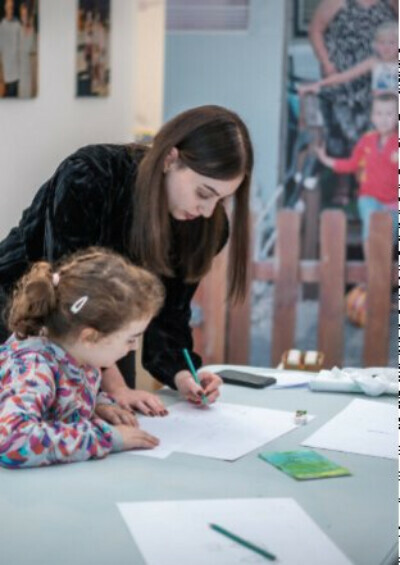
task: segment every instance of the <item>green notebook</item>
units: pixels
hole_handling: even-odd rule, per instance
[[[351,475],[348,469],[340,466],[314,451],[310,450],[298,450],[300,451],[277,452],[267,452],[259,453],[260,458],[270,463],[290,476],[296,479],[300,480],[335,477],[342,476]]]

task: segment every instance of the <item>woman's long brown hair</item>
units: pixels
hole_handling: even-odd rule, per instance
[[[252,146],[247,128],[236,113],[218,106],[202,106],[184,112],[165,124],[156,136],[152,146],[147,152],[140,163],[134,193],[133,220],[130,240],[132,253],[143,266],[160,275],[174,276],[177,266],[187,282],[198,281],[210,270],[212,261],[222,244],[226,222],[225,210],[221,202],[217,205],[211,218],[201,218],[188,222],[175,222],[177,241],[172,244],[171,219],[169,215],[167,197],[164,185],[164,167],[166,158],[174,147],[178,149],[181,164],[204,176],[222,180],[230,180],[243,175],[243,180],[234,195],[234,209],[230,228],[231,236],[229,270],[228,276],[230,281],[229,296],[235,300],[245,296],[247,281],[247,268],[249,249],[249,194],[253,160]],[[172,249],[174,253],[174,268],[171,262]]]

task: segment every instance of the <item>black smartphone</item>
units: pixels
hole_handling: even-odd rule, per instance
[[[217,373],[222,379],[224,383],[255,388],[264,388],[272,385],[277,382],[275,378],[271,377],[252,374],[244,372],[233,370],[224,370]]]

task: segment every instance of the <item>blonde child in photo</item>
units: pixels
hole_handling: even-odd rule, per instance
[[[138,428],[135,417],[132,412],[117,405],[109,395],[100,391],[101,369],[112,365],[129,351],[137,348],[139,338],[163,304],[164,290],[157,277],[143,269],[134,266],[117,254],[95,247],[68,257],[54,270],[48,262],[36,262],[19,282],[14,292],[8,315],[8,325],[13,334],[0,348],[0,465],[10,468],[28,467],[73,462],[105,457],[108,453],[137,448],[152,448],[159,443],[156,438]],[[150,415],[165,415],[167,411],[155,395],[137,390],[138,398],[153,407]]]
[[[397,94],[398,86],[398,26],[396,22],[391,20],[382,24],[377,28],[373,44],[375,54],[356,65],[342,72],[333,74],[316,82],[299,86],[298,90],[301,95],[309,93],[318,93],[322,87],[331,87],[354,80],[367,73],[371,73],[371,88],[374,95],[386,92],[391,92]]]
[[[388,93],[375,96],[372,103],[371,120],[375,130],[364,134],[357,143],[349,159],[338,159],[328,156],[324,148],[320,147],[316,148],[317,156],[324,165],[332,169],[337,173],[357,173],[359,184],[357,203],[362,225],[362,233],[365,255],[371,215],[377,211],[386,211],[391,213],[393,228],[393,242],[397,241],[398,221],[398,195],[397,182],[398,160],[398,140],[397,136],[398,114],[398,101],[396,95]]]

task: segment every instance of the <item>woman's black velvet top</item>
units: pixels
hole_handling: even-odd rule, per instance
[[[19,223],[0,244],[0,290],[7,294],[32,262],[43,259],[53,262],[72,252],[93,245],[105,247],[120,253],[135,262],[129,253],[128,242],[132,219],[133,194],[138,165],[144,154],[144,149],[126,145],[93,145],[82,148],[62,162],[54,174],[39,190],[30,206],[25,210]],[[186,283],[178,276],[173,277],[160,277],[166,289],[166,301],[160,313],[150,324],[145,334],[143,346],[143,365],[157,380],[174,387],[173,378],[178,371],[187,368],[181,348],[192,350],[192,338],[189,324],[191,312],[190,303],[198,284]],[[201,358],[193,352],[191,357],[197,369],[201,365]],[[229,233],[227,228],[221,247],[225,244]]]

